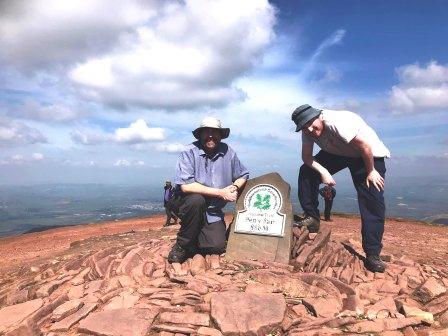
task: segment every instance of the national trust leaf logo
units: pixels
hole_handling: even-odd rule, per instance
[[[271,195],[267,194],[263,197],[262,196],[260,193],[257,193],[256,196],[256,200],[253,205],[253,207],[254,207],[261,210],[267,210],[271,208],[270,199]]]

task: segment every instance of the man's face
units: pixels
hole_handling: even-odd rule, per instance
[[[200,140],[203,147],[206,152],[212,152],[216,150],[221,140],[221,134],[219,130],[218,129],[210,128],[205,128],[201,130],[200,136]]]
[[[312,119],[308,122],[306,123],[302,129],[302,133],[303,132],[307,135],[313,138],[319,138],[323,132],[324,126],[322,119],[320,116],[319,116]]]

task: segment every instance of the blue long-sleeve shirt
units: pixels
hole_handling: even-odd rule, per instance
[[[195,182],[209,187],[216,188],[223,188],[230,185],[239,178],[249,179],[249,172],[239,160],[235,152],[231,147],[224,143],[219,143],[217,151],[212,157],[208,157],[202,148],[200,142],[196,141],[180,154],[176,166],[174,183],[178,186]],[[227,202],[221,198],[215,197],[205,196],[207,207],[206,213],[208,222],[212,223],[219,220],[223,220],[224,214],[222,210]]]

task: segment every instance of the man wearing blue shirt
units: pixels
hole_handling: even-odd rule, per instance
[[[242,165],[233,149],[221,141],[229,136],[230,128],[222,128],[220,120],[212,117],[205,117],[199,127],[192,132],[197,140],[187,147],[180,155],[175,170],[175,180],[176,188],[179,194],[175,201],[181,223],[181,227],[178,233],[176,242],[168,256],[168,261],[181,263],[198,250],[204,254],[220,254],[225,251],[226,243],[226,230],[223,209],[227,202],[234,202],[249,176],[248,170]]]

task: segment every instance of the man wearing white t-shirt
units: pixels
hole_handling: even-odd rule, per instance
[[[296,226],[306,226],[312,232],[318,231],[320,223],[320,216],[318,208],[318,192],[320,182],[333,187],[336,183],[332,175],[345,168],[349,168],[355,188],[357,192],[362,224],[362,242],[364,251],[366,255],[366,267],[373,272],[384,272],[386,266],[379,257],[382,246],[382,238],[384,230],[385,209],[383,192],[384,190],[386,169],[384,159],[390,157],[390,152],[371,127],[369,127],[361,117],[351,111],[319,110],[307,104],[299,107],[293,112],[292,119],[296,125],[296,132],[302,131],[302,159],[304,163],[300,169],[298,182],[299,186],[299,201],[305,213],[305,217],[295,222]],[[315,142],[322,150],[313,157],[313,146]]]

